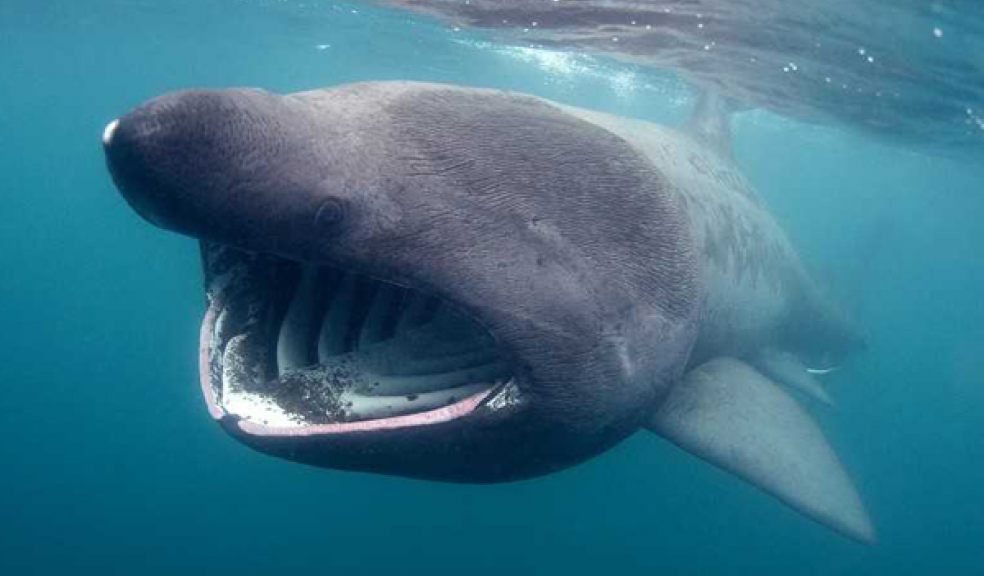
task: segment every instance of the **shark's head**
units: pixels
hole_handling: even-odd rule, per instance
[[[624,141],[543,101],[504,93],[405,83],[378,83],[284,96],[256,90],[188,91],[155,98],[107,126],[103,139],[110,172],[126,200],[149,222],[200,239],[208,304],[200,339],[201,386],[211,413],[234,437],[265,452],[314,465],[461,481],[500,481],[546,473],[595,455],[636,429],[669,382],[679,377],[693,341],[697,294],[694,259],[686,227],[661,178]]]

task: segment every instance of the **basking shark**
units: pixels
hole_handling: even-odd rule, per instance
[[[517,93],[412,82],[371,82],[285,95],[253,89],[179,91],[151,100],[107,126],[102,139],[112,180],[135,211],[152,224],[200,239],[207,305],[200,338],[200,384],[210,413],[228,433],[256,450],[310,465],[460,482],[499,482],[545,474],[582,462],[644,428],[759,487],[799,511],[857,541],[873,542],[874,530],[860,498],[821,430],[793,397],[830,402],[818,375],[864,345],[857,331],[812,282],[784,233],[730,157],[727,106],[710,96],[701,99],[691,121],[681,129],[580,109]]]

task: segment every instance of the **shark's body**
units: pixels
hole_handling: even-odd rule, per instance
[[[370,83],[280,97],[256,91],[194,92],[169,95],[144,105],[107,129],[104,139],[113,176],[131,204],[150,221],[203,239],[210,307],[202,331],[202,386],[212,414],[233,435],[263,451],[311,464],[461,481],[499,481],[546,473],[597,454],[642,426],[743,477],[816,519],[860,541],[874,538],[866,513],[839,462],[808,415],[772,381],[785,383],[824,401],[830,400],[805,366],[836,360],[859,345],[852,329],[820,296],[783,232],[735,166],[728,153],[726,116],[706,99],[687,130],[676,130],[503,92],[417,83]]]
[[[781,351],[801,357],[804,363],[829,361],[857,348],[861,342],[856,330],[825,300],[800,261],[796,251],[766,205],[735,164],[731,155],[726,113],[704,95],[698,117],[681,129],[570,107],[564,109],[615,134],[640,151],[665,178],[686,215],[699,264],[702,301],[697,340],[690,359],[691,368],[715,357],[731,356],[757,364]]]
[[[828,362],[863,345],[856,328],[825,300],[802,265],[790,241],[732,159],[726,117],[721,104],[705,94],[691,123],[682,130],[576,108],[566,108],[570,113],[613,132],[644,154],[669,182],[685,213],[698,257],[702,298],[697,336],[683,380],[672,388],[649,427],[685,448],[745,477],[801,510],[860,540],[872,540],[873,532],[860,501],[822,435],[792,399],[782,394],[763,373],[811,398],[830,405],[828,393],[811,374],[826,370],[806,368],[809,361]],[[796,423],[768,428],[761,424],[770,417],[784,418],[793,413]],[[720,405],[702,406],[702,402],[732,403],[734,412],[723,416]]]

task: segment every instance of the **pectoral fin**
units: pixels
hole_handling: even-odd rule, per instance
[[[822,524],[863,543],[872,543],[875,538],[873,526],[855,489],[836,455],[811,417],[779,387],[746,364],[732,358],[717,358],[693,370],[673,389],[651,418],[649,428],[678,446],[723,469],[730,471]]]

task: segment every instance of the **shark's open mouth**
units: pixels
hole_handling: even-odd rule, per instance
[[[240,428],[248,433],[297,435],[324,434],[424,425],[446,421],[470,413],[496,389],[503,389],[512,376],[490,333],[448,303],[420,292],[331,267],[316,266],[203,242],[202,249],[209,308],[203,321],[200,353],[201,385],[213,417],[235,417]]]

